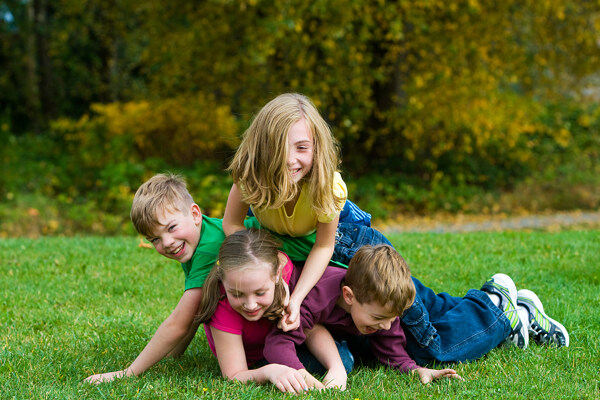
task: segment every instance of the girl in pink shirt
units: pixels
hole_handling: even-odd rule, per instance
[[[288,283],[293,270],[293,265],[287,255],[279,251],[279,243],[265,231],[257,230],[238,231],[227,237],[221,247],[218,260],[205,281],[202,303],[197,320],[204,323],[207,338],[211,349],[216,356],[221,370],[225,377],[243,382],[252,381],[259,383],[271,382],[284,392],[301,392],[310,388],[323,388],[325,386],[304,369],[297,370],[280,364],[268,364],[255,369],[248,368],[262,358],[265,339],[274,326],[272,321],[280,318],[284,309],[284,303],[289,295]],[[311,338],[321,347],[331,351],[325,357],[334,359],[341,362],[335,343],[325,328],[318,326]],[[307,341],[307,345],[311,350],[312,344]],[[329,365],[322,365],[328,370]]]

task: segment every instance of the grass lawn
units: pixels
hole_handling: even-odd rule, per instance
[[[183,357],[160,362],[139,378],[124,379],[96,386],[82,383],[83,378],[94,373],[123,369],[136,357],[177,303],[183,289],[183,272],[178,264],[161,257],[154,250],[138,247],[139,239],[129,237],[113,238],[86,237],[80,238],[0,239],[0,397],[4,399],[65,399],[80,398],[165,399],[220,398],[235,399],[292,397],[281,394],[272,386],[243,385],[223,379],[201,329]],[[414,377],[384,368],[357,367],[349,376],[347,392],[312,392],[304,397],[345,399],[402,398],[495,398],[559,398],[600,399],[600,230],[583,231],[449,234],[390,234],[390,239],[408,261],[414,275],[435,290],[461,296],[470,288],[478,288],[495,272],[504,272],[511,276],[519,288],[529,288],[539,295],[548,314],[563,323],[570,332],[571,346],[559,349],[532,345],[527,350],[505,347],[496,349],[479,361],[453,366],[466,381],[443,380],[424,386]]]

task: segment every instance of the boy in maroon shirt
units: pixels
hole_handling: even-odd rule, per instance
[[[268,362],[281,364],[298,369],[304,368],[296,354],[296,346],[304,343],[307,334],[318,334],[318,329],[313,329],[316,324],[324,325],[334,337],[349,335],[369,335],[370,350],[381,363],[405,372],[416,371],[424,384],[441,377],[462,378],[452,369],[435,370],[418,366],[410,357],[406,351],[406,338],[399,317],[414,302],[415,288],[408,266],[402,257],[389,245],[363,246],[351,260],[348,270],[329,266],[320,280],[306,297],[300,309],[300,329],[286,332],[275,328],[265,340],[264,355]],[[347,376],[338,353],[311,347],[311,351],[328,371],[326,379],[332,380],[341,387],[345,387]],[[300,269],[296,268],[290,282],[295,282]]]

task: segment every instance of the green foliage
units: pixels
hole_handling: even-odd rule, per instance
[[[598,2],[566,0],[509,0],[499,3],[474,0],[423,1],[323,0],[182,1],[76,1],[38,2],[9,0],[0,5],[0,57],[6,67],[0,70],[0,135],[3,167],[10,172],[0,177],[0,209],[4,233],[12,229],[15,219],[39,211],[43,233],[126,232],[129,204],[136,187],[153,173],[169,169],[185,172],[203,208],[220,216],[230,182],[222,170],[249,121],[261,106],[281,92],[300,91],[312,98],[342,143],[344,176],[352,189],[349,197],[381,219],[398,212],[473,211],[501,208],[516,203],[528,209],[598,207],[600,195],[597,184],[600,154],[598,88],[600,9]],[[508,191],[516,194],[509,201],[501,198]],[[79,222],[66,223],[69,214]]]
[[[232,181],[218,163],[199,159],[188,166],[183,167],[179,164],[169,164],[159,158],[144,158],[135,145],[135,134],[128,131],[113,133],[101,116],[74,121],[64,119],[55,122],[52,133],[46,136],[32,135],[19,136],[7,135],[1,156],[3,164],[12,174],[2,175],[0,182],[0,237],[52,235],[73,235],[78,233],[115,234],[134,234],[129,218],[129,213],[134,193],[143,182],[155,173],[169,171],[184,174],[193,197],[207,215],[221,217]]]
[[[154,250],[138,247],[138,239],[121,237],[53,238],[0,240],[0,305],[0,389],[3,398],[43,398],[62,399],[81,398],[256,399],[291,398],[281,394],[271,385],[246,385],[226,380],[221,376],[217,362],[208,347],[202,327],[182,358],[162,360],[140,377],[95,386],[84,384],[83,379],[91,374],[125,368],[142,350],[160,325],[175,307],[183,289],[183,275],[179,265],[158,255]],[[600,391],[596,365],[600,355],[597,338],[600,327],[600,312],[597,297],[600,275],[597,267],[600,263],[600,231],[574,231],[557,233],[391,234],[390,239],[407,260],[415,276],[434,290],[461,296],[470,288],[477,288],[494,273],[505,272],[513,278],[518,288],[529,288],[538,294],[548,314],[562,323],[570,332],[571,347],[558,349],[532,344],[525,351],[508,347],[496,348],[480,361],[452,366],[466,381],[439,381],[422,386],[415,377],[388,369],[358,366],[350,373],[347,392],[308,393],[308,398],[339,399],[489,398],[562,398],[597,399]]]

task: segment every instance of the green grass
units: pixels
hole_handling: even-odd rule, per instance
[[[138,247],[139,240],[131,237],[111,238],[78,238],[0,239],[0,391],[2,399],[60,399],[83,398],[162,399],[221,398],[234,399],[286,397],[271,386],[242,385],[224,380],[201,330],[183,357],[161,361],[142,376],[96,386],[81,383],[90,374],[124,368],[136,357],[177,303],[183,287],[183,274],[179,265],[162,258],[152,250]],[[435,290],[463,296],[469,288],[478,288],[492,273],[503,272],[513,277],[518,287],[531,289],[538,293],[548,313],[563,323],[570,330],[571,346],[566,350],[531,345],[526,351],[506,347],[496,349],[479,361],[453,366],[466,381],[443,380],[424,386],[414,377],[383,368],[359,367],[349,375],[347,392],[309,393],[308,398],[370,399],[377,398],[478,398],[562,398],[595,399],[600,397],[598,370],[600,355],[600,230],[551,233],[390,234],[391,240],[408,261],[415,276]]]

